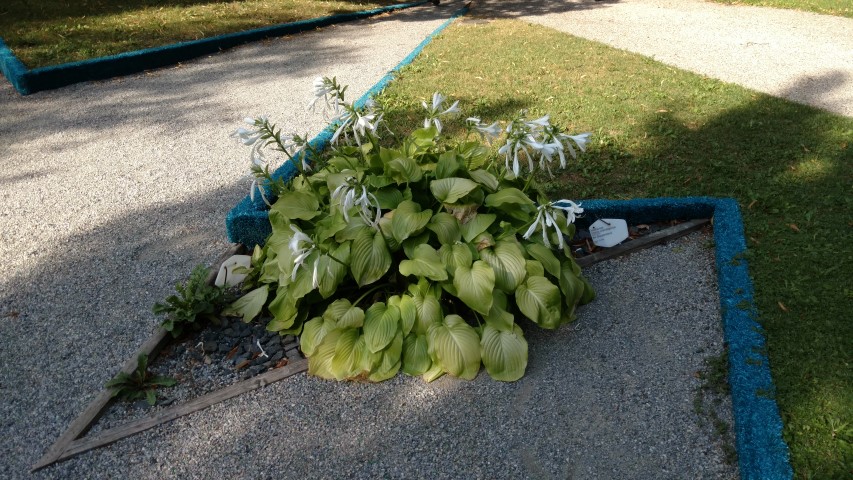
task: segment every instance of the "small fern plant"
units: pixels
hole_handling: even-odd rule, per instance
[[[176,380],[169,377],[155,375],[148,371],[148,354],[140,354],[137,359],[137,368],[131,373],[121,372],[114,378],[105,384],[105,387],[112,390],[112,396],[120,398],[129,401],[133,401],[141,399],[145,399],[149,405],[153,406],[156,402],[156,389],[160,387],[170,387],[176,384]]]

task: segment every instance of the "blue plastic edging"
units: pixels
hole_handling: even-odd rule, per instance
[[[425,0],[417,2],[393,5],[364,11],[322,17],[266,27],[152,48],[92,59],[28,70],[0,38],[0,70],[20,94],[27,95],[40,91],[54,89],[85,81],[98,80],[136,73],[151,69],[163,67],[254,41],[298,33],[334,24],[365,18],[383,13],[419,6],[428,2]]]
[[[267,208],[259,194],[253,200],[248,194],[226,215],[226,229],[229,240],[234,243],[241,243],[250,248],[255,245],[262,245],[271,232]],[[462,7],[453,13],[451,17],[430,34],[406,57],[357,100],[353,104],[356,108],[361,108],[369,98],[381,92],[401,69],[410,64],[430,41],[448,26],[457,18],[468,12],[468,7]],[[307,149],[319,152],[327,148],[335,129],[330,125],[309,142],[311,148]],[[297,171],[291,162],[286,162],[272,174],[273,178],[281,178],[288,181],[296,175]],[[310,153],[305,153],[308,161],[310,161]]]

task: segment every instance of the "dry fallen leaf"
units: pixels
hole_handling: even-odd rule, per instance
[[[789,228],[797,233],[800,233],[800,229],[798,228],[796,224],[791,224],[790,223]]]
[[[789,312],[788,308],[780,301],[779,300],[778,305],[783,312]]]
[[[274,369],[283,367],[284,366],[288,364],[288,359],[284,358],[283,358],[273,367]]]
[[[751,200],[753,201],[748,205],[747,209],[752,209],[752,207],[759,201],[755,200]]]

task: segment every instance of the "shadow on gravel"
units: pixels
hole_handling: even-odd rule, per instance
[[[140,210],[70,238],[49,261],[35,266],[26,276],[4,279],[4,284],[15,286],[0,292],[0,337],[7,339],[0,343],[0,419],[0,435],[4,459],[0,464],[0,478],[20,478],[98,393],[119,367],[152,333],[158,322],[151,310],[152,305],[172,293],[176,282],[184,279],[196,264],[213,262],[228,246],[224,230],[224,215],[245,193],[247,185],[239,184],[179,203]]]
[[[623,0],[567,0],[563,1],[557,0],[475,0],[469,16],[477,18],[515,18],[524,16],[563,13],[601,8],[605,8],[612,4],[619,3]]]

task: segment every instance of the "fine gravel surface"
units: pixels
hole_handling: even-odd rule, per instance
[[[55,478],[106,477],[152,479],[177,478],[449,478],[722,479],[737,478],[736,466],[726,460],[724,443],[712,427],[713,420],[731,425],[731,406],[725,396],[713,415],[697,412],[701,372],[707,370],[706,361],[723,350],[713,252],[708,234],[696,233],[677,241],[593,266],[586,271],[599,297],[579,311],[579,321],[554,331],[544,331],[531,324],[523,325],[530,346],[527,376],[515,383],[494,382],[483,370],[473,382],[444,377],[430,384],[402,375],[380,384],[330,382],[301,374],[44,470],[38,477]]]
[[[698,0],[580,0],[557,2],[546,0],[478,0],[471,15],[484,17],[517,18],[650,57],[663,63],[853,118],[853,19],[792,10],[726,5]]]
[[[353,100],[371,87],[462,5],[451,1],[439,7],[425,6],[285,38],[256,43],[167,69],[95,83],[85,83],[21,98],[6,81],[0,83],[0,259],[0,479],[26,478],[30,468],[150,334],[158,322],[150,308],[173,291],[175,283],[186,278],[196,264],[213,262],[228,247],[224,223],[227,212],[249,191],[249,150],[228,135],[249,115],[267,115],[292,133],[315,135],[326,124],[321,116],[306,112],[313,79],[319,75],[335,76],[349,87]],[[109,472],[90,458],[89,471]]]

